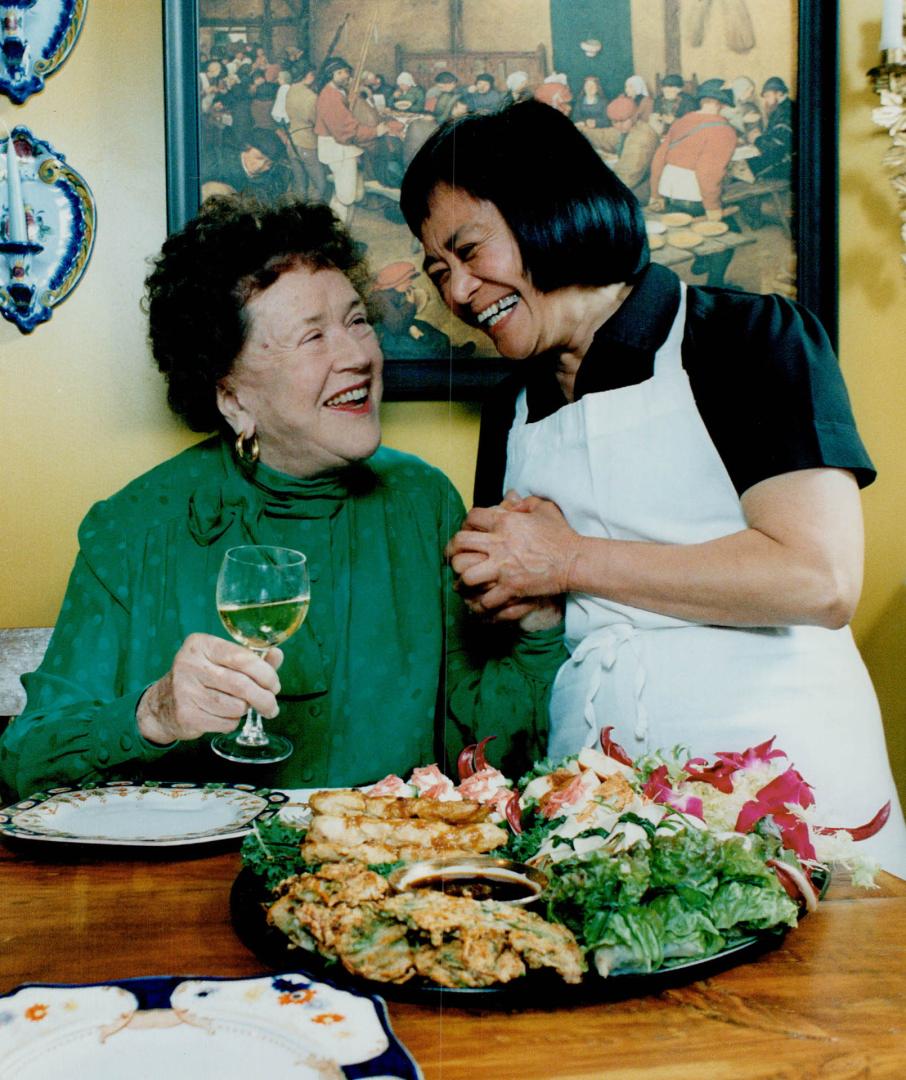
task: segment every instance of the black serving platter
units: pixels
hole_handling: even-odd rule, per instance
[[[566,984],[553,970],[539,970],[506,984],[485,988],[446,988],[418,978],[402,984],[377,982],[349,974],[339,962],[327,960],[318,954],[292,945],[287,936],[267,923],[266,908],[271,898],[261,879],[245,867],[235,879],[230,896],[231,921],[240,940],[260,961],[275,970],[295,969],[317,979],[326,978],[341,986],[347,986],[367,994],[378,994],[390,1000],[471,1008],[523,1008],[549,1009],[591,1001],[613,1001],[648,995],[710,977],[742,963],[748,963],[783,943],[785,929],[752,935],[711,956],[678,962],[647,973],[616,973],[602,979],[594,970],[588,972],[579,985]],[[818,881],[823,896],[828,879]]]

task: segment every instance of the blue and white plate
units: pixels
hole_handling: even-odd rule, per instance
[[[291,1076],[300,1080],[343,1080],[344,1076],[380,1080],[421,1080],[422,1072],[392,1031],[383,1000],[294,973],[242,979],[154,977],[86,985],[25,985],[0,998],[0,1080],[48,1080],[64,1075],[104,1080],[195,1080],[204,1075],[219,1080],[247,1080],[250,1074],[275,1077]]]
[[[5,191],[0,196],[0,308],[0,316],[16,324],[21,332],[28,333],[52,316],[54,308],[65,300],[79,282],[88,264],[94,245],[97,223],[95,200],[85,179],[50,143],[37,137],[25,125],[16,125],[9,136],[14,142],[24,207],[26,240],[18,243],[7,239],[10,235],[8,198]],[[3,139],[4,154],[0,166],[4,190],[8,184],[6,146],[8,139]],[[19,266],[15,273],[12,268],[18,260]]]
[[[0,91],[17,104],[23,103],[30,95],[43,89],[45,78],[54,73],[65,61],[78,39],[85,17],[88,0],[15,0],[2,5],[7,23],[0,53]]]
[[[111,780],[88,788],[57,787],[0,810],[0,835],[22,840],[160,848],[239,838],[252,830],[257,819],[273,814],[288,798],[284,793],[242,784],[208,784],[165,782],[138,784]]]

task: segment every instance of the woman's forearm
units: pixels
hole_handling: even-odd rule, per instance
[[[676,545],[580,537],[569,580],[570,591],[604,597],[621,603],[694,622],[732,626],[812,624],[832,628],[843,626],[851,619],[857,597],[829,562],[824,565],[751,528],[701,545]]]

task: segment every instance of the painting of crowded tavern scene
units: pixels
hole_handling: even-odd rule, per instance
[[[407,165],[432,130],[452,117],[492,111],[531,96],[568,115],[643,204],[654,260],[672,267],[684,280],[795,296],[795,209],[791,196],[795,135],[797,4],[788,0],[199,0],[201,195],[247,189],[269,199],[288,193],[328,203],[367,249],[385,357],[399,359],[492,357],[493,348],[484,336],[451,319],[421,269],[422,253],[399,212],[399,185]],[[532,176],[513,176],[513,184],[532,184]]]

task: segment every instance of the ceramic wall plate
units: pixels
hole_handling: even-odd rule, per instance
[[[93,196],[82,176],[47,142],[38,138],[25,126],[13,127],[12,134],[19,168],[22,198],[26,221],[27,239],[23,244],[9,241],[6,139],[2,139],[0,215],[4,219],[0,223],[0,314],[17,325],[22,332],[29,332],[51,317],[53,308],[64,300],[75,287],[85,270],[93,248],[96,226],[96,211]]]
[[[178,783],[171,782],[141,785],[112,781],[94,787],[81,789],[63,787],[51,789],[0,811],[0,834],[19,840],[145,847],[169,847],[232,839],[249,833],[257,819],[274,813],[288,799],[284,793],[242,785]]]
[[[13,0],[2,4],[3,34],[0,38],[0,91],[17,104],[24,102],[30,95],[43,89],[45,78],[53,74],[66,60],[77,40],[85,18],[88,0]]]
[[[226,1080],[248,1080],[249,1076],[293,1077],[302,1080],[343,1080],[344,1076],[422,1080],[418,1066],[393,1034],[382,1000],[295,973],[243,979],[212,979],[161,977],[79,986],[27,985],[0,999],[0,1080],[40,1080],[63,1075],[105,1080],[196,1080],[204,1075]]]

